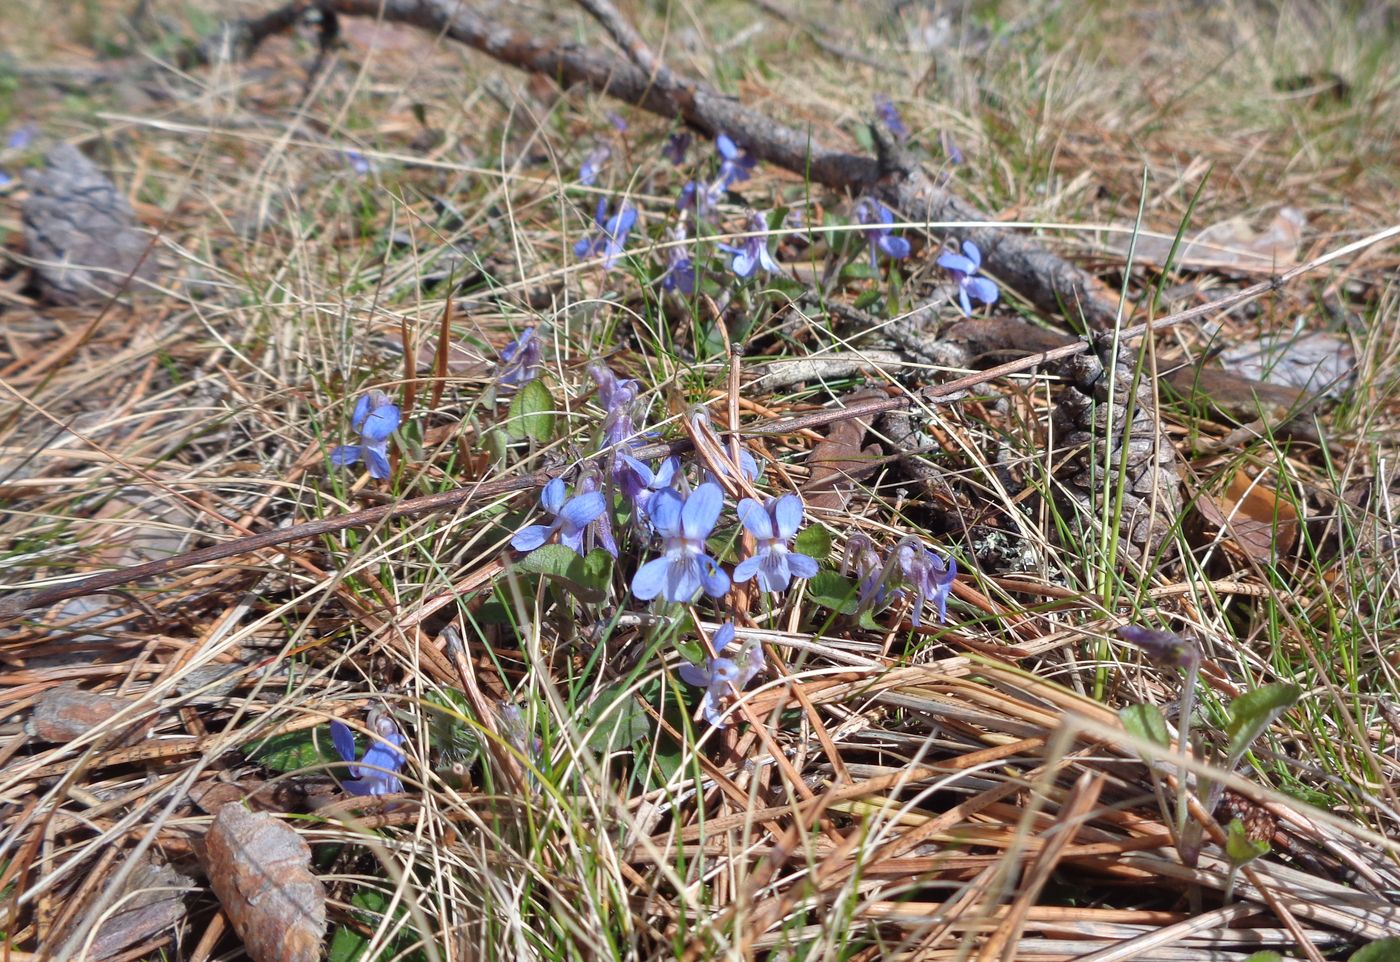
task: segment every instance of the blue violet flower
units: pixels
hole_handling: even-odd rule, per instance
[[[627,236],[636,222],[638,214],[635,208],[623,200],[615,214],[608,216],[606,199],[600,197],[595,213],[596,236],[582,238],[574,246],[574,254],[579,258],[603,256],[603,269],[611,271],[623,251]]]
[[[998,299],[999,293],[997,286],[992,280],[978,275],[981,264],[981,252],[973,241],[965,241],[962,245],[963,254],[945,253],[937,259],[937,264],[949,272],[959,287],[959,301],[964,315],[970,317],[972,313],[971,300],[991,305]]]
[[[649,600],[659,595],[672,602],[689,603],[700,589],[712,597],[722,597],[729,588],[729,577],[707,553],[706,541],[714,527],[723,505],[723,493],[717,484],[708,483],[698,486],[687,498],[669,488],[657,492],[647,503],[647,514],[656,532],[663,540],[663,555],[640,566],[632,582],[632,592],[640,600]]]
[[[537,376],[541,348],[533,327],[529,327],[500,350],[497,368],[497,385],[511,388],[520,387]]]
[[[343,445],[335,447],[330,453],[331,463],[341,467],[352,465],[363,459],[372,478],[382,480],[390,476],[391,470],[387,453],[388,439],[400,424],[400,410],[383,391],[373,390],[359,398],[352,416],[351,427],[361,435],[361,443],[357,445]]]
[[[579,493],[571,498],[566,498],[566,487],[562,479],[554,478],[546,485],[541,494],[540,502],[545,511],[554,518],[549,525],[531,525],[521,529],[511,540],[511,546],[517,550],[527,552],[542,546],[558,532],[560,543],[583,555],[583,535],[588,526],[604,513],[606,506],[604,496],[596,490]]]
[[[579,183],[586,186],[591,186],[595,184],[603,166],[611,156],[611,149],[605,145],[599,145],[589,152],[580,166],[578,177]]]
[[[689,664],[680,666],[678,673],[683,682],[693,686],[706,689],[701,705],[703,716],[716,728],[724,728],[722,702],[731,691],[740,692],[747,683],[766,666],[761,645],[756,640],[749,643],[732,659],[721,654],[734,643],[735,633],[732,623],[726,623],[713,634],[712,641],[717,657],[708,658],[704,666]]]
[[[781,272],[781,268],[768,251],[767,240],[768,227],[766,221],[762,215],[756,213],[750,216],[749,229],[755,235],[743,239],[740,246],[719,245],[721,249],[734,255],[730,268],[738,277],[747,278],[753,273],[756,267],[767,273]]]
[[[869,245],[871,267],[878,271],[877,251],[881,251],[891,258],[900,259],[908,257],[910,253],[910,244],[905,238],[893,236],[891,225],[895,219],[893,213],[881,203],[864,197],[856,206],[854,210],[855,217],[860,224],[867,225],[863,231]]]
[[[353,795],[364,796],[378,796],[403,792],[403,785],[397,774],[407,760],[400,749],[406,741],[389,715],[378,710],[370,711],[368,722],[370,729],[378,735],[358,761],[353,731],[338,719],[330,721],[330,732],[333,745],[341,759],[349,764],[348,770],[353,779],[342,782],[343,787]]]
[[[662,289],[669,291],[676,291],[688,296],[694,294],[696,279],[696,270],[687,248],[683,243],[687,239],[684,225],[668,230],[668,235],[675,245],[667,248],[668,267],[662,279]]]
[[[945,624],[947,599],[957,575],[956,561],[950,557],[946,563],[936,554],[914,538],[906,538],[897,545],[894,556],[905,579],[912,589],[914,596],[911,619],[913,626],[920,627],[922,611],[927,602],[932,601],[938,613],[938,621]]]
[[[726,189],[733,184],[748,180],[757,162],[756,158],[746,151],[742,151],[728,135],[721,133],[716,137],[716,147],[722,159],[717,182],[722,185],[721,190]]]
[[[739,563],[732,578],[737,584],[756,578],[761,590],[775,592],[786,591],[792,578],[810,578],[817,574],[818,566],[815,559],[789,549],[788,542],[793,539],[802,523],[804,512],[802,501],[796,494],[786,494],[778,498],[769,498],[764,505],[751,498],[744,498],[737,506],[737,513],[745,528],[758,542],[755,554]]]
[[[874,107],[877,115],[896,140],[902,143],[909,139],[909,131],[890,99],[881,93],[874,96]]]

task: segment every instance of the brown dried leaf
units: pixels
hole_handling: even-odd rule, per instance
[[[1239,272],[1272,272],[1290,267],[1295,264],[1306,216],[1295,208],[1283,206],[1265,231],[1255,232],[1243,218],[1232,218],[1185,235],[1173,263],[1179,267],[1201,270],[1219,270]],[[1109,249],[1126,257],[1131,249],[1134,262],[1162,266],[1171,252],[1174,237],[1121,235],[1107,242]]]
[[[1197,506],[1202,517],[1217,530],[1226,529],[1230,538],[1247,557],[1263,564],[1290,552],[1297,541],[1299,524],[1297,512],[1290,502],[1279,497],[1275,491],[1240,471],[1234,477],[1228,490],[1221,496],[1200,498]]]
[[[254,962],[318,962],[326,926],[325,896],[321,883],[310,871],[310,848],[294,830],[268,813],[252,813],[240,804],[226,804],[217,813],[206,840],[208,876],[224,910]]]
[[[63,743],[75,739],[104,724],[116,714],[134,704],[134,700],[109,694],[84,691],[75,681],[49,689],[37,698],[32,715],[26,725],[26,732],[33,737],[47,741]],[[146,717],[135,722],[118,732],[118,744],[131,745],[143,740],[149,733],[153,725],[153,719]]]
[[[168,866],[144,862],[135,869],[129,877],[119,908],[101,924],[85,957],[88,962],[100,962],[179,923],[184,916],[184,891],[190,887],[191,880]]]
[[[1324,332],[1304,333],[1300,330],[1290,334],[1268,335],[1222,352],[1220,359],[1226,368],[1244,377],[1271,384],[1288,386],[1309,393],[1323,392],[1335,397],[1344,392],[1355,378],[1355,354],[1349,341],[1335,334]]]

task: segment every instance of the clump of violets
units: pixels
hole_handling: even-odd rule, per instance
[[[770,498],[764,504],[747,497],[738,503],[737,512],[744,527],[757,541],[756,553],[738,564],[732,578],[737,584],[755,579],[763,591],[778,592],[786,591],[792,578],[811,578],[818,573],[818,565],[815,559],[790,549],[788,544],[795,536],[803,520],[804,509],[800,498],[790,493],[778,498]]]
[[[400,424],[401,416],[399,407],[382,391],[372,390],[359,398],[352,414],[351,426],[360,434],[360,444],[336,446],[330,453],[331,463],[341,467],[352,465],[363,460],[371,477],[377,480],[389,478],[391,471],[387,450],[388,439]]]
[[[921,626],[922,612],[927,603],[932,602],[937,610],[939,623],[946,622],[946,611],[947,599],[957,575],[956,561],[950,557],[946,562],[914,537],[903,539],[896,547],[893,557],[914,595],[911,617],[912,624],[917,627]]]
[[[580,239],[574,246],[574,254],[579,258],[603,256],[603,269],[612,270],[623,251],[627,237],[637,220],[637,210],[625,201],[620,204],[616,213],[609,216],[606,198],[600,198],[594,215],[596,234]]]
[[[881,93],[874,96],[874,107],[877,115],[893,136],[901,143],[906,142],[909,137],[909,131],[890,99]]]
[[[337,719],[330,722],[330,732],[333,745],[341,759],[348,763],[348,772],[353,778],[342,783],[343,787],[353,795],[364,796],[376,796],[401,793],[403,786],[398,774],[407,759],[401,748],[406,740],[388,713],[377,709],[369,713],[368,726],[375,736],[362,758],[358,758],[353,730]]]
[[[894,236],[890,226],[895,220],[893,213],[880,202],[864,197],[855,207],[854,214],[858,222],[865,226],[862,232],[866,238],[869,246],[871,268],[878,270],[877,252],[882,252],[893,259],[904,259],[910,255],[910,244],[906,239]]]
[[[511,546],[517,550],[528,552],[542,546],[557,534],[560,542],[581,555],[585,553],[583,545],[585,530],[607,510],[604,496],[597,490],[583,491],[567,498],[567,488],[562,479],[554,478],[543,489],[540,499],[541,506],[552,518],[551,523],[531,525],[521,529],[511,540]]]
[[[986,304],[992,304],[998,299],[999,291],[995,283],[988,278],[979,275],[982,257],[978,247],[973,241],[965,241],[962,245],[962,254],[946,252],[937,259],[937,264],[949,272],[958,286],[958,295],[961,308],[965,316],[972,316],[971,300]]]
[[[680,667],[678,673],[682,680],[692,686],[706,689],[701,705],[703,715],[710,724],[717,728],[724,728],[722,701],[731,691],[740,692],[751,679],[764,669],[765,661],[761,645],[753,641],[741,648],[734,659],[721,654],[733,645],[736,631],[731,623],[726,623],[713,634],[712,641],[717,656],[707,659],[704,665],[685,664]]]
[[[632,580],[632,593],[641,600],[651,600],[659,595],[667,601],[685,603],[691,601],[699,591],[716,598],[724,596],[729,587],[729,577],[708,553],[706,542],[714,528],[723,504],[723,493],[717,484],[706,483],[699,486],[686,497],[669,487],[656,492],[647,503],[646,511],[653,528],[663,541],[663,555],[642,565]]]
[[[739,278],[748,278],[758,267],[766,273],[776,273],[781,271],[781,267],[773,258],[768,249],[768,226],[762,214],[754,213],[749,217],[749,231],[753,235],[743,239],[741,245],[735,246],[721,244],[719,248],[733,255],[731,269]]]
[[[501,349],[497,369],[497,384],[503,387],[517,388],[535,378],[538,372],[541,348],[533,327],[528,327],[518,336]]]

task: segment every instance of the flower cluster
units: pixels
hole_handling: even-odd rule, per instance
[[[957,576],[957,562],[950,556],[946,561],[913,536],[902,539],[884,560],[869,536],[857,533],[848,537],[841,567],[842,575],[854,572],[857,579],[857,612],[875,611],[894,601],[909,598],[911,602],[910,621],[916,627],[921,627],[923,611],[928,604],[934,605],[940,623],[946,622],[947,600]]]
[[[627,237],[638,219],[637,209],[623,200],[616,212],[609,216],[607,199],[599,198],[594,217],[596,230],[593,235],[580,239],[574,246],[575,255],[581,258],[602,256],[604,270],[611,270],[623,252]]]

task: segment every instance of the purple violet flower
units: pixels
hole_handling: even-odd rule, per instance
[[[605,411],[603,423],[603,435],[605,447],[615,447],[625,443],[635,435],[633,414],[638,396],[638,382],[634,379],[619,379],[604,363],[594,361],[587,366],[588,372],[598,385],[598,398]]]
[[[626,120],[616,112],[609,111],[606,116],[610,124],[619,132],[626,132],[628,128],[628,124]]]
[[[843,577],[853,570],[857,577],[857,611],[874,610],[882,606],[890,596],[887,562],[882,560],[871,537],[861,533],[856,533],[848,536],[840,570]]]
[[[999,291],[993,280],[977,275],[981,264],[981,252],[973,241],[965,241],[962,245],[962,254],[948,252],[940,256],[936,263],[950,273],[959,287],[959,300],[964,315],[970,317],[972,313],[970,299],[986,304],[992,304],[998,299]]]
[[[687,248],[679,243],[686,240],[685,227],[682,225],[668,231],[668,236],[676,245],[667,248],[668,267],[662,279],[662,289],[670,291],[677,291],[687,296],[693,295],[696,281],[696,270]]]
[[[758,542],[755,555],[739,563],[732,578],[737,583],[756,578],[761,590],[775,592],[786,591],[792,578],[811,578],[819,572],[817,562],[811,557],[789,550],[788,543],[796,534],[802,522],[804,513],[802,501],[796,494],[787,494],[777,498],[769,498],[764,505],[751,498],[744,498],[737,506],[737,513],[745,528]]]
[[[721,156],[721,163],[717,183],[722,185],[721,189],[726,189],[733,184],[748,180],[758,160],[746,151],[742,151],[727,134],[719,133],[716,139],[716,148]]]
[[[541,506],[554,518],[550,524],[531,525],[521,529],[510,541],[512,547],[521,552],[531,551],[545,544],[557,532],[561,543],[583,556],[583,537],[588,526],[606,511],[604,496],[596,490],[577,493],[574,497],[566,499],[566,486],[560,478],[554,478],[543,489],[540,499]]]
[[[500,386],[513,388],[519,387],[537,377],[541,348],[533,327],[528,327],[501,349],[497,366],[497,382]]]
[[[943,131],[940,135],[940,142],[950,163],[954,165],[961,165],[965,159],[963,154],[953,139],[951,135]]]
[[[914,626],[920,627],[923,607],[930,599],[937,609],[939,623],[946,623],[946,609],[947,599],[957,575],[956,561],[950,557],[946,563],[936,554],[913,537],[902,540],[896,547],[894,556],[905,579],[913,590],[914,596],[911,619]]]
[[[373,168],[371,163],[360,151],[346,148],[343,152],[344,159],[357,176],[365,176],[371,173]]]
[[[679,459],[675,456],[667,457],[655,471],[643,462],[628,455],[623,455],[621,471],[625,471],[629,477],[625,480],[620,478],[619,485],[624,495],[633,505],[635,518],[650,526],[647,508],[652,498],[660,491],[673,489],[681,471]]]
[[[647,503],[647,513],[655,530],[663,540],[663,554],[641,566],[632,580],[632,592],[640,600],[649,600],[659,595],[672,602],[689,603],[700,589],[712,597],[722,597],[729,589],[729,577],[707,553],[706,541],[714,527],[723,505],[723,491],[716,485],[708,483],[698,486],[687,498],[668,488],[657,492]]]
[[[339,445],[330,452],[331,463],[340,467],[352,465],[363,459],[372,478],[382,480],[390,477],[391,469],[387,454],[388,439],[400,424],[401,416],[400,410],[383,391],[373,390],[359,398],[353,413],[351,425],[362,437],[359,445]]]
[[[1199,666],[1201,655],[1199,647],[1192,642],[1171,631],[1152,629],[1130,624],[1121,626],[1117,630],[1120,637],[1142,649],[1149,660],[1161,666],[1177,668],[1189,671]]]
[[[910,255],[910,244],[905,238],[892,236],[892,229],[888,226],[894,222],[894,214],[886,207],[877,201],[865,197],[855,207],[854,213],[859,224],[868,225],[862,232],[868,241],[872,269],[878,270],[877,249],[893,259],[903,259]]]
[[[749,228],[751,232],[763,232],[743,239],[740,246],[718,245],[721,249],[734,255],[730,268],[738,277],[745,278],[751,275],[756,267],[767,273],[781,272],[781,268],[768,251],[767,240],[768,225],[762,215],[756,213],[750,216]]]
[[[736,658],[732,659],[720,654],[734,644],[735,632],[732,623],[724,623],[711,638],[717,656],[707,659],[705,665],[686,664],[679,667],[678,674],[684,683],[706,689],[701,705],[703,715],[710,724],[718,729],[724,727],[722,701],[731,691],[738,692],[756,675],[764,669],[765,661],[761,645],[755,641],[751,641],[741,649]]]
[[[901,143],[906,142],[909,137],[909,131],[890,99],[881,93],[874,96],[874,108],[879,118],[894,137]]]
[[[586,186],[591,186],[595,184],[603,166],[611,156],[611,149],[605,145],[599,145],[589,152],[580,166],[578,177],[579,183]]]
[[[576,488],[577,495],[574,500],[592,494],[596,494],[603,499],[604,507],[597,517],[585,526],[585,541],[583,553],[595,546],[600,547],[616,559],[618,555],[618,549],[612,529],[612,514],[608,507],[608,497],[603,493],[600,475],[597,467],[585,466],[580,474]]]
[[[368,714],[368,727],[379,736],[370,743],[363,757],[357,761],[354,733],[347,725],[337,719],[330,722],[330,732],[333,745],[342,760],[349,763],[348,771],[353,780],[342,782],[343,787],[355,796],[378,796],[403,792],[403,785],[397,774],[407,760],[400,748],[406,741],[389,715],[376,709]]]
[[[602,253],[604,270],[611,270],[622,253],[627,236],[637,219],[637,210],[625,201],[620,204],[616,213],[607,217],[608,206],[605,198],[599,198],[595,214],[595,223],[598,230],[598,236],[581,238],[575,245],[574,252],[577,257],[595,257]]]
[[[692,141],[692,136],[688,131],[680,130],[670,135],[662,150],[663,157],[679,168],[685,163],[687,154]]]
[[[676,209],[683,211],[693,209],[696,221],[708,221],[714,209],[723,200],[725,189],[723,182],[718,180],[707,185],[692,179],[683,186],[676,203]]]
[[[12,150],[23,150],[28,148],[32,143],[38,128],[33,124],[25,124],[14,129],[9,135],[6,142],[6,148]]]

